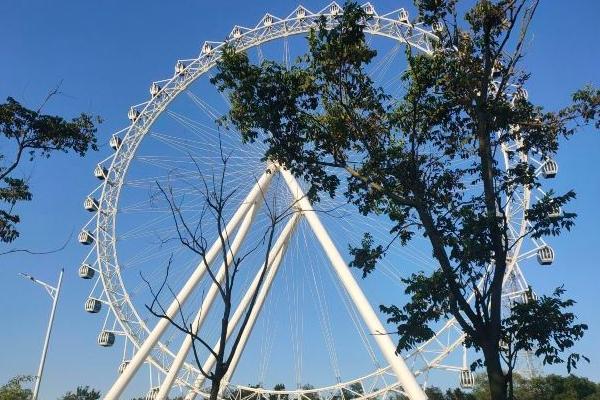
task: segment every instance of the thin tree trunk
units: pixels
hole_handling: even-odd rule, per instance
[[[490,393],[490,400],[507,400],[507,381],[501,366],[499,355],[497,351],[489,350],[484,350],[485,361]]]

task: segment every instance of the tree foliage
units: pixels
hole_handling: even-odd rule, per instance
[[[35,377],[31,376],[16,376],[8,381],[7,383],[0,387],[0,400],[29,400],[32,395],[32,390],[23,386],[27,386],[35,381]]]
[[[96,125],[101,122],[101,118],[83,113],[69,121],[59,116],[42,114],[42,107],[36,110],[25,107],[12,97],[8,97],[5,103],[0,104],[0,141],[3,145],[0,155],[0,242],[7,243],[13,242],[20,236],[17,226],[21,219],[15,210],[17,203],[32,200],[32,194],[27,180],[17,175],[18,167],[25,161],[32,161],[37,157],[48,158],[55,152],[72,152],[83,157],[89,149],[97,150]],[[58,92],[51,92],[46,101]]]
[[[571,348],[588,326],[575,323],[575,316],[566,310],[575,302],[562,299],[563,289],[528,306],[518,306],[508,318],[503,312],[502,283],[510,267],[515,244],[529,236],[557,235],[573,226],[576,214],[567,211],[551,216],[551,210],[563,209],[575,195],[573,191],[558,194],[549,192],[525,213],[530,226],[520,238],[511,236],[506,207],[521,188],[534,189],[541,185],[540,176],[521,154],[535,153],[545,161],[558,151],[560,139],[572,135],[581,125],[593,122],[598,126],[600,90],[587,86],[573,95],[573,103],[558,111],[547,111],[529,101],[523,87],[530,75],[519,68],[528,27],[538,6],[538,0],[479,0],[459,19],[456,0],[416,1],[420,22],[441,24],[431,55],[406,50],[408,66],[401,79],[406,92],[395,99],[369,77],[365,69],[377,54],[368,45],[362,28],[369,17],[356,3],[346,3],[343,14],[336,16],[333,28],[325,16],[308,36],[308,51],[292,67],[268,60],[256,65],[233,45],[226,47],[212,82],[230,97],[231,110],[221,121],[225,127],[239,131],[245,141],[263,140],[266,145],[265,159],[275,160],[311,185],[308,194],[314,202],[325,196],[343,195],[363,214],[384,214],[394,223],[388,244],[376,244],[367,231],[359,247],[351,248],[352,264],[368,276],[391,245],[404,244],[417,234],[427,237],[439,268],[433,272],[421,272],[405,277],[408,304],[380,307],[398,327],[398,352],[409,349],[433,337],[433,325],[442,318],[454,317],[467,335],[466,345],[480,351],[482,358],[476,365],[486,366],[493,400],[507,398],[517,352],[505,352],[499,343],[507,338],[516,340],[512,348],[535,347],[546,364],[566,361],[558,354]],[[574,367],[581,356],[574,354],[566,357],[568,367]],[[506,170],[500,155],[503,148],[511,163]],[[348,182],[343,194],[338,189],[343,178]],[[535,322],[545,320],[545,326],[530,329]],[[544,319],[548,310],[554,318]]]
[[[78,386],[74,392],[69,391],[65,395],[61,397],[61,400],[98,400],[101,396],[100,392],[86,385],[87,386]]]

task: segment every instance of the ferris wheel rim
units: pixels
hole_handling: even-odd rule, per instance
[[[95,243],[97,266],[110,309],[115,315],[124,335],[138,348],[144,340],[139,335],[147,334],[151,331],[138,313],[130,298],[120,272],[116,242],[117,214],[122,187],[129,168],[139,146],[158,117],[167,109],[168,105],[200,77],[215,66],[220,57],[220,52],[226,43],[234,43],[237,50],[247,50],[267,42],[306,33],[316,26],[316,19],[322,16],[331,17],[336,14],[327,11],[335,2],[320,11],[313,13],[301,6],[287,17],[272,22],[268,27],[260,23],[254,28],[246,29],[237,37],[233,37],[236,26],[226,42],[204,42],[211,44],[211,48],[194,59],[177,61],[186,63],[183,74],[175,73],[173,77],[152,83],[163,85],[158,94],[148,101],[132,107],[138,114],[125,132],[122,143],[113,155],[102,189],[96,220],[96,239]],[[372,21],[365,26],[366,33],[391,39],[428,53],[432,52],[432,44],[438,37],[424,27],[390,18],[402,9],[398,9],[383,15],[372,14]],[[333,388],[341,388],[369,377],[372,373],[352,380],[321,388],[293,391],[293,393],[312,393]],[[156,344],[161,352],[173,358],[175,354],[160,341]],[[164,365],[152,354],[148,360],[160,370],[165,371]],[[301,7],[308,12],[302,19],[293,14]],[[139,333],[134,332],[134,328],[130,324],[130,317],[135,318]],[[186,363],[182,369],[198,370],[192,365]],[[409,38],[405,33],[408,29],[417,33]],[[381,371],[390,370],[389,365]],[[265,389],[260,389],[265,393],[271,393]],[[249,39],[246,43],[242,39]]]

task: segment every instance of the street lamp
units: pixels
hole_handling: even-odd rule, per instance
[[[57,303],[61,287],[64,268],[60,271],[58,282],[56,288],[27,274],[19,273],[19,275],[43,287],[53,300],[50,316],[43,348],[35,385],[33,393],[32,400],[37,400],[40,385],[47,352]]]

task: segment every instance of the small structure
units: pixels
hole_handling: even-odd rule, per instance
[[[84,229],[79,233],[78,238],[79,242],[84,245],[89,245],[93,243],[94,239],[93,235],[87,230]]]
[[[98,313],[101,309],[102,304],[100,300],[93,298],[88,298],[85,303],[84,306],[85,311],[89,313]]]
[[[152,387],[147,394],[145,398],[147,400],[154,400],[156,399],[160,389],[160,387]]]
[[[473,388],[475,385],[475,378],[473,373],[468,369],[462,369],[460,372],[460,387],[463,388]]]
[[[175,66],[175,73],[178,75],[183,75],[185,72],[186,66],[183,62],[179,61],[178,61]]]
[[[109,142],[110,147],[114,150],[118,150],[121,145],[122,141],[122,140],[118,135],[114,134],[113,134]]]
[[[94,172],[94,176],[100,180],[105,180],[107,176],[108,172],[108,171],[103,165],[99,164],[98,164],[95,169]]]
[[[409,13],[403,8],[401,8],[399,12],[398,18],[401,23],[409,23]]]
[[[550,179],[555,177],[558,171],[558,166],[556,162],[552,159],[547,159],[542,166],[542,175],[546,178]]]
[[[118,368],[118,373],[121,374],[122,374],[128,365],[129,365],[130,361],[128,360],[123,360],[120,364]]]
[[[84,209],[90,212],[96,212],[98,209],[99,205],[98,201],[94,198],[90,196],[88,196],[84,201]]]
[[[100,333],[97,340],[99,345],[103,347],[110,347],[114,344],[115,340],[115,335],[114,333],[109,331],[104,330],[100,332]]]
[[[83,263],[79,268],[78,273],[80,278],[85,279],[92,279],[95,275],[95,271],[89,264],[85,263]]]
[[[554,253],[553,249],[549,246],[548,245],[544,245],[537,250],[537,256],[538,262],[542,265],[551,265],[554,260]]]
[[[136,108],[132,107],[131,107],[128,112],[128,118],[133,122],[135,122],[139,117],[139,112]]]

